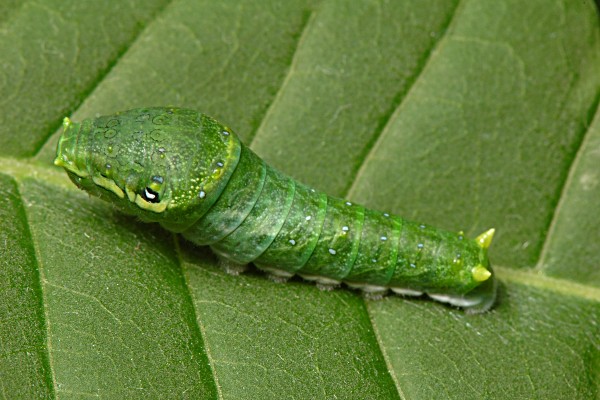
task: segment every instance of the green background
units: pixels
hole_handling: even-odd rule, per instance
[[[590,0],[334,1],[226,1],[166,0],[85,2],[72,0],[4,1],[0,1],[0,386],[2,398],[70,398],[377,399],[485,398],[587,399],[600,397],[600,29],[598,7]],[[76,120],[123,109],[169,104],[201,110],[232,127],[261,157],[284,172],[327,193],[473,236],[493,226],[498,230],[490,256],[501,282],[498,306],[489,313],[473,316],[431,301],[390,296],[380,301],[367,301],[351,289],[323,292],[303,281],[275,285],[256,271],[235,278],[222,273],[208,248],[196,248],[155,226],[145,225],[78,191],[52,162],[59,127],[65,114]]]

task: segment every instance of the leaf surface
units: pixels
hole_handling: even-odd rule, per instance
[[[0,93],[0,193],[4,200],[0,213],[0,395],[6,398],[351,398],[362,399],[597,398],[600,390],[600,116],[600,30],[597,5],[590,1],[408,1],[404,2],[280,1],[114,1],[103,4],[44,0],[0,5]],[[302,182],[375,208],[473,236],[490,227],[498,229],[490,256],[501,283],[498,305],[489,313],[472,316],[429,300],[391,296],[374,302],[347,288],[325,293],[299,279],[279,286],[254,270],[236,278],[222,273],[209,249],[196,247],[159,228],[122,215],[112,207],[77,190],[52,163],[61,120],[66,114],[77,120],[133,107],[169,105],[199,109],[229,125],[265,160]]]

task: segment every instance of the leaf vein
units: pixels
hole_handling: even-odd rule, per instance
[[[218,399],[224,399],[223,395],[217,374],[215,368],[216,361],[213,356],[209,345],[208,344],[206,328],[199,317],[199,313],[193,297],[192,292],[182,258],[181,253],[181,249],[177,235],[173,234],[173,239],[177,257],[177,262],[182,274],[183,282],[187,293],[187,297],[191,303],[192,308],[194,315],[195,326],[197,327],[200,338],[208,360],[209,368],[212,374],[216,391],[217,393]]]
[[[154,22],[164,13],[175,0],[169,0],[162,8],[158,9],[153,18],[148,21],[148,23],[138,29],[134,34],[130,42],[123,46],[117,53],[114,59],[109,62],[103,70],[99,71],[96,79],[92,81],[87,89],[80,93],[80,98],[74,105],[65,110],[65,114],[72,115],[77,111],[85,101],[98,87],[110,73],[118,63],[127,53],[132,47],[134,43],[138,41],[147,28]],[[46,137],[40,139],[37,147],[33,149],[32,156],[38,155],[57,130],[62,126],[62,122],[65,115],[60,115],[54,124],[48,131]]]
[[[52,397],[57,398],[58,389],[52,352],[51,327],[48,309],[48,303],[46,291],[44,287],[45,282],[47,282],[41,260],[42,259],[36,238],[33,233],[29,228],[31,225],[31,220],[24,204],[24,200],[21,191],[20,183],[17,180],[17,186],[18,196],[21,198],[23,206],[23,211],[27,224],[26,229],[31,241],[31,244],[34,250],[34,259],[37,270],[41,295],[41,306],[43,311],[44,321],[44,325],[46,329],[46,347],[45,345],[47,366],[51,380]]]
[[[392,107],[395,107],[384,122],[383,122],[379,131],[375,133],[363,150],[363,154],[359,158],[359,164],[355,169],[354,177],[351,181],[349,188],[345,190],[345,198],[351,199],[361,177],[363,175],[369,160],[376,154],[379,147],[383,145],[383,140],[387,135],[392,122],[398,117],[414,90],[422,79],[429,67],[436,58],[440,48],[449,40],[449,32],[451,32],[461,8],[462,2],[463,1],[459,0],[453,11],[449,16],[441,37],[436,41],[432,45],[424,55],[424,60],[422,64],[422,68],[414,74],[412,81],[408,82],[407,88],[404,93],[400,93],[393,102]]]
[[[450,14],[442,36],[434,43],[426,54],[421,70],[416,73],[412,81],[408,83],[408,88],[403,96],[401,94],[395,103],[395,109],[382,125],[382,129],[372,138],[363,151],[360,163],[352,180],[349,188],[345,190],[345,197],[350,199],[355,189],[368,161],[381,145],[383,139],[386,135],[391,121],[393,121],[402,109],[413,90],[434,58],[437,51],[443,44],[448,37],[448,33],[455,22],[460,11],[462,1],[459,0],[452,13]],[[401,384],[391,362],[385,346],[378,331],[377,326],[373,319],[373,314],[366,301],[365,308],[373,331],[383,358],[384,359],[389,373],[396,387],[398,394],[402,400],[407,398],[403,392]]]
[[[569,190],[573,183],[579,165],[587,147],[591,134],[591,128],[594,120],[600,120],[600,92],[599,92],[591,109],[595,109],[594,115],[587,122],[587,127],[584,133],[581,141],[570,164],[568,172],[560,190],[557,204],[553,211],[552,216],[549,221],[539,255],[534,270],[541,273],[546,269],[545,260],[547,255],[550,250],[552,241],[558,220]]]
[[[302,31],[296,45],[288,71],[277,92],[273,100],[268,107],[264,115],[258,128],[248,137],[247,144],[251,148],[255,138],[260,131],[264,129],[266,122],[270,117],[278,102],[295,73],[297,66],[299,50],[300,49],[313,25],[316,18],[316,13],[311,10],[309,16],[303,26]]]

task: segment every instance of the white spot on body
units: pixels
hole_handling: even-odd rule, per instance
[[[345,203],[347,206],[351,206],[352,204],[352,203],[348,201]]]
[[[385,217],[389,217],[391,215],[388,213],[383,213],[384,218]]]
[[[205,191],[201,190],[198,195],[198,197],[202,199],[203,197],[204,199],[206,195]]]
[[[349,227],[347,226],[343,226],[342,229],[342,231],[347,232],[349,229]]]
[[[335,250],[331,248],[328,250],[331,255],[335,255],[336,254],[336,250]]]
[[[217,166],[219,167],[223,167],[224,164],[221,162],[217,162]]]
[[[296,243],[297,242],[293,239],[290,239],[289,242],[293,247]]]
[[[420,243],[416,245],[418,246],[417,247],[420,249],[421,249],[425,246],[421,243]]]
[[[386,241],[387,239],[387,237],[385,236],[381,236],[381,238],[379,238],[383,241]]]

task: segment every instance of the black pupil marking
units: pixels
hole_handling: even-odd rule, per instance
[[[156,203],[160,202],[159,196],[158,193],[147,187],[146,187],[142,193],[142,197],[147,201],[151,203]]]

